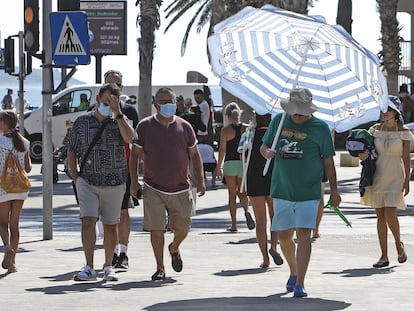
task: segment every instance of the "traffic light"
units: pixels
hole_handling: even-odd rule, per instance
[[[10,38],[8,38],[4,40],[4,47],[5,45],[4,52],[4,71],[9,74],[13,74],[14,72],[15,67],[14,58],[14,39]]]
[[[24,50],[34,55],[39,49],[39,0],[24,0],[24,39],[25,45]]]

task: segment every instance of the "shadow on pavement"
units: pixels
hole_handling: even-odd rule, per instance
[[[306,298],[302,299],[296,298],[290,298],[292,294],[287,294],[289,297],[284,297],[285,293],[264,297],[225,297],[198,299],[175,301],[170,301],[165,303],[161,303],[146,307],[142,310],[157,311],[166,310],[170,311],[177,310],[203,310],[207,311],[216,310],[297,310],[307,311],[312,310],[325,311],[342,310],[348,308],[351,304],[346,302],[316,298]]]
[[[79,252],[83,251],[83,248],[80,244],[80,246],[72,248],[65,249],[59,248],[55,249],[58,251],[67,252]],[[95,246],[95,251],[99,249],[104,249],[104,246],[102,244],[98,244],[98,240]],[[81,243],[80,239],[79,242],[80,243]]]
[[[72,281],[75,283],[64,285],[51,286],[36,288],[29,288],[25,291],[32,292],[38,292],[50,295],[63,294],[69,294],[75,292],[86,292],[95,291],[101,289],[120,290],[124,291],[136,288],[158,288],[171,285],[177,282],[175,279],[169,278],[167,277],[164,281],[160,281],[156,282],[152,281],[126,282],[127,283],[109,282],[103,281],[103,280],[87,282],[80,282]],[[51,281],[66,281],[71,280],[73,276],[76,272],[74,271],[65,274],[52,277],[44,277],[52,279]]]
[[[394,269],[398,266],[392,266],[385,268],[381,269],[375,268],[362,268],[346,269],[341,271],[335,272],[323,272],[322,274],[336,275],[340,275],[343,277],[367,277],[375,275],[387,274],[395,272],[395,270]]]
[[[230,241],[225,244],[252,244],[258,243],[257,242],[256,238],[248,238],[250,239],[245,239],[237,241]]]
[[[251,269],[247,269],[227,270],[223,270],[220,272],[214,273],[214,275],[219,276],[226,276],[224,277],[231,276],[247,275],[256,274],[261,274],[269,271],[274,269],[262,268],[249,268]]]

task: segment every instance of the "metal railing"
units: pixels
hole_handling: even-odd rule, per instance
[[[401,54],[402,58],[400,68],[400,70],[410,70],[411,68],[411,41],[401,41],[400,44]]]
[[[412,70],[411,65],[411,41],[400,41],[401,57],[401,62],[400,67],[399,69],[401,74],[399,75],[398,80],[399,85],[404,84],[410,85],[412,83],[412,79],[410,79],[406,74]],[[414,91],[414,87],[411,87],[411,92],[413,92]]]

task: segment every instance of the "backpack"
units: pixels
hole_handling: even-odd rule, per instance
[[[367,130],[363,129],[354,129],[354,131],[353,129],[348,137],[347,137],[345,146],[350,155],[357,158],[359,153],[364,153],[367,148],[370,152],[375,150],[374,139],[373,137]]]
[[[31,184],[26,173],[23,169],[17,157],[12,154],[11,150],[9,150],[9,154],[6,158],[2,174],[1,173],[0,185],[6,193],[24,193],[30,191]]]

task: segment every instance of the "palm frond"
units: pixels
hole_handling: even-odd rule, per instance
[[[195,20],[195,17],[193,17],[187,26],[187,28],[184,35],[181,45],[181,56],[184,56],[187,44],[187,42],[191,28]]]
[[[173,24],[178,20],[188,11],[196,4],[198,4],[198,0],[187,1],[181,0],[177,0],[177,5],[173,7],[167,12],[166,17],[167,18],[169,18],[173,13],[177,13],[176,14],[171,20],[168,24],[164,31],[165,34]]]
[[[209,1],[206,4],[204,9],[200,16],[199,21],[197,25],[197,33],[200,33],[202,29],[206,24],[210,22],[211,18],[211,1]]]
[[[187,43],[190,31],[196,19],[199,17],[200,13],[201,12],[202,12],[207,5],[210,0],[206,0],[199,8],[190,21],[188,25],[182,41],[181,48],[181,55],[182,57],[185,53]]]
[[[166,12],[170,10],[175,10],[180,7],[182,7],[187,4],[188,1],[186,0],[175,0],[169,4],[164,10],[164,12]],[[173,7],[175,8],[172,8]]]
[[[168,12],[166,13],[169,14],[176,12],[180,10],[189,4],[191,6],[197,3],[199,1],[197,0],[190,0],[192,1],[184,0],[175,0],[167,6],[164,10],[164,12]],[[168,15],[166,16],[168,17]]]

